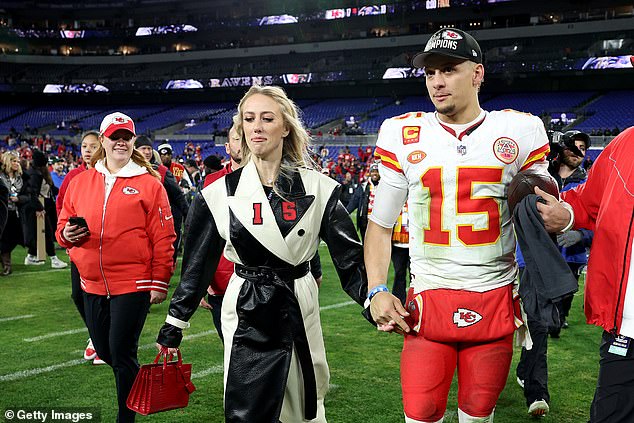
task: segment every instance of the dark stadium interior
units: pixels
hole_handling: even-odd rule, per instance
[[[436,2],[392,1],[369,7],[354,1],[324,2],[264,1],[190,1],[184,2],[139,0],[102,2],[92,1],[4,1],[0,13],[0,72],[0,134],[28,126],[42,133],[65,137],[95,126],[103,111],[124,107],[141,120],[144,133],[201,138],[224,133],[230,124],[233,106],[248,85],[255,83],[282,85],[302,106],[306,123],[315,133],[326,133],[352,115],[357,116],[361,134],[376,134],[383,119],[413,109],[432,110],[432,104],[424,98],[423,74],[410,66],[411,58],[424,44],[433,30],[450,25],[470,31],[479,39],[484,52],[486,75],[481,97],[484,108],[509,107],[545,117],[565,113],[576,118],[564,127],[602,131],[632,124],[632,62],[634,46],[634,7],[628,1],[552,1],[548,2],[464,0],[446,2],[449,7],[436,7]],[[56,129],[62,120],[75,124],[75,131]],[[142,28],[153,28],[143,36],[136,36]],[[608,113],[603,105],[616,105]]]

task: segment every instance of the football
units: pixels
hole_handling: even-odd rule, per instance
[[[558,198],[559,194],[559,190],[556,181],[552,177],[537,173],[529,169],[528,170],[522,171],[515,175],[511,181],[508,188],[507,203],[512,214],[516,205],[525,197],[530,194],[534,194],[534,187],[537,186],[544,191]]]

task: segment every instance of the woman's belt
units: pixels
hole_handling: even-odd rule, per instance
[[[309,262],[304,262],[294,267],[278,268],[274,268],[263,266],[246,266],[238,264],[235,265],[235,273],[239,276],[248,279],[259,278],[263,276],[271,276],[275,275],[280,279],[286,281],[294,280],[305,276],[310,270]]]

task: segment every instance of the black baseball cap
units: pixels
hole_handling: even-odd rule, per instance
[[[415,68],[424,68],[428,57],[435,54],[450,57],[467,60],[477,63],[482,63],[482,51],[477,41],[469,34],[459,29],[453,28],[444,28],[434,33],[428,41],[423,51],[414,56],[412,63]]]

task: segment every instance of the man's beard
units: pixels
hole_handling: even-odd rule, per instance
[[[574,157],[564,156],[562,162],[566,165],[572,169],[575,169],[581,165],[582,161],[583,160],[575,156]]]
[[[436,109],[439,114],[450,116],[454,113],[456,108],[455,104],[449,104],[438,107],[437,105]]]
[[[237,164],[241,164],[242,157],[236,154],[232,153],[233,154],[230,154],[231,159]]]

